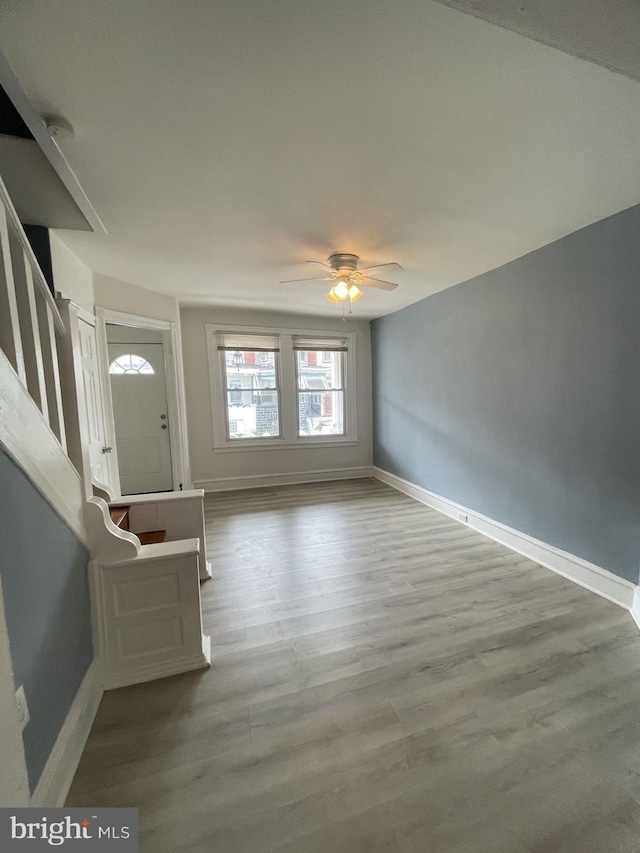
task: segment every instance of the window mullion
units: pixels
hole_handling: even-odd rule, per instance
[[[297,381],[295,365],[295,354],[293,348],[293,336],[289,334],[280,334],[280,392],[282,427],[282,438],[289,443],[297,440]]]

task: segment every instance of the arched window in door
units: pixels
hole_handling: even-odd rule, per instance
[[[155,373],[154,369],[147,360],[133,353],[120,355],[110,363],[109,369],[109,373],[115,375],[129,374],[146,375],[150,375]]]

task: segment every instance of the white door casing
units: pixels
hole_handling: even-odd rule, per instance
[[[168,403],[168,419],[172,427],[168,430],[170,437],[173,489],[180,490],[192,488],[187,435],[186,408],[183,368],[181,356],[182,351],[179,324],[166,320],[160,320],[96,306],[95,310],[97,326],[101,374],[103,378],[106,415],[106,433],[115,451],[109,455],[112,474],[111,488],[119,492],[119,478],[118,474],[115,429],[113,421],[113,410],[108,369],[109,363],[107,333],[107,323],[137,329],[152,329],[161,331],[164,345],[164,362]]]
[[[173,485],[167,391],[164,364],[165,360],[163,343],[108,343],[109,364],[116,363],[121,356],[127,364],[131,355],[144,360],[148,366],[141,372],[121,373],[110,373],[110,380],[121,491],[122,494],[135,494],[171,490]]]

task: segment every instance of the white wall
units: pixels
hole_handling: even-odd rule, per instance
[[[256,485],[250,479],[243,482],[240,478],[269,477],[310,472],[326,472],[371,466],[372,462],[371,400],[371,365],[369,323],[363,320],[349,320],[344,325],[339,318],[324,318],[315,316],[184,306],[180,312],[181,318],[188,426],[192,477],[195,487],[212,488],[228,485],[227,480],[238,478],[238,487]],[[257,450],[214,452],[211,398],[205,325],[214,324],[314,330],[335,333],[356,331],[356,367],[358,442],[356,446]]]
[[[138,286],[112,278],[99,273],[94,273],[94,284],[95,304],[100,307],[131,314],[178,323],[179,319],[178,303],[175,298],[147,290]]]
[[[70,250],[59,236],[56,231],[50,231],[51,256],[55,290],[82,308],[92,313],[94,309],[94,300],[93,277],[92,271]]]
[[[108,343],[144,344],[148,343],[163,344],[164,340],[163,336],[163,332],[159,330],[124,326],[108,323],[106,325],[106,335]]]
[[[524,36],[562,50],[574,56],[591,61],[640,81],[640,59],[638,51],[638,37],[639,33],[637,5],[626,0],[582,0],[578,3],[555,2],[547,0],[529,0],[525,3],[515,3],[511,0],[436,0],[442,3]]]

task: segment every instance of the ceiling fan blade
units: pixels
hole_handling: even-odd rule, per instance
[[[397,283],[390,282],[369,277],[364,277],[360,283],[358,284],[364,286],[372,286],[372,287],[388,291],[392,291],[399,287]]]
[[[358,269],[358,272],[367,272],[372,270],[376,270],[383,267],[393,267],[399,270],[403,270],[403,267],[399,263],[393,262],[386,263],[380,264]]]
[[[324,269],[328,271],[332,271],[332,267],[327,264],[323,262],[310,260],[306,260],[305,263],[307,264],[311,264],[322,267]]]
[[[288,283],[296,283],[316,281],[328,281],[333,280],[332,277],[325,277],[313,276],[315,277],[290,280],[279,281],[279,283],[283,284]]]

